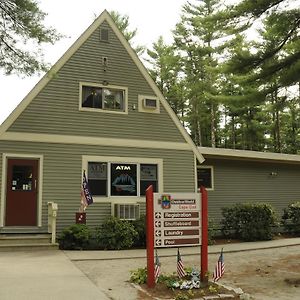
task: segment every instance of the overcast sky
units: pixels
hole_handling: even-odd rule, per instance
[[[103,10],[116,10],[122,14],[128,14],[130,22],[130,29],[138,28],[138,33],[135,40],[137,44],[145,45],[150,48],[152,43],[156,41],[161,34],[167,42],[171,42],[171,31],[179,20],[182,6],[188,0],[154,0],[148,1],[126,0],[89,0],[81,1],[59,0],[39,0],[40,8],[48,14],[45,21],[47,25],[53,26],[61,33],[68,37],[61,40],[54,45],[48,45],[44,48],[45,60],[53,65],[93,21]],[[14,75],[8,76],[4,76],[0,69],[1,94],[0,103],[0,124],[3,122],[39,80],[42,76],[35,76],[28,78],[21,78]]]

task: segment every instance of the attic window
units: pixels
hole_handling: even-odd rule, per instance
[[[109,34],[108,29],[102,28],[100,30],[100,41],[103,41],[108,42],[109,40]]]
[[[127,89],[125,88],[114,86],[101,86],[87,85],[83,84],[81,87],[81,108],[85,110],[93,110],[113,112],[127,112]]]

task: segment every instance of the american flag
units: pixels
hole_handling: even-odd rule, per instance
[[[157,252],[156,250],[155,266],[154,273],[155,281],[157,282],[161,272],[160,266],[161,266]]]
[[[93,203],[93,199],[91,194],[90,193],[87,180],[86,178],[85,171],[83,171],[83,178],[81,192],[81,207],[85,210],[87,206]]]
[[[218,281],[221,278],[225,271],[225,267],[223,253],[223,248],[222,248],[218,261],[213,274],[213,278],[214,282]]]
[[[181,256],[179,251],[179,247],[178,249],[177,256],[177,273],[179,278],[181,278],[185,276],[186,274],[185,270],[184,269],[183,260],[182,262]]]

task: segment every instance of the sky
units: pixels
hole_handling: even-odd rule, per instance
[[[46,62],[53,64],[59,59],[72,44],[105,8],[108,11],[115,10],[124,15],[129,15],[130,29],[138,29],[136,38],[134,39],[135,44],[144,45],[150,48],[153,42],[156,42],[159,36],[162,35],[166,42],[172,42],[171,31],[179,20],[182,6],[188,0],[153,0],[149,1],[127,0],[87,0],[83,1],[57,0],[39,0],[38,2],[41,9],[48,14],[44,23],[55,28],[66,37],[53,45],[49,44],[42,48]],[[0,69],[0,84],[1,88],[0,105],[0,124],[4,121],[41,78],[44,75],[27,77],[20,77],[15,75],[5,76]]]

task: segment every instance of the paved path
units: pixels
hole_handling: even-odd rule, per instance
[[[133,261],[129,264],[134,270],[134,262],[146,258],[146,252],[143,248],[139,250],[113,251],[61,251],[57,250],[45,251],[26,251],[0,252],[0,300],[49,300],[69,300],[67,299],[78,300],[84,299],[91,300],[103,300],[112,299],[107,291],[100,281],[98,285],[96,280],[84,273],[73,264],[72,261],[80,263],[85,266],[89,265],[93,268],[93,260],[103,261],[104,265],[108,265],[110,275],[114,274],[113,265],[114,263],[116,272],[119,270],[121,264],[119,264],[120,260],[129,261]],[[224,245],[224,252],[238,252],[259,249],[267,249],[287,246],[290,245],[300,245],[300,238],[294,238],[292,239],[285,239],[263,242],[258,242],[235,244],[228,244]],[[181,248],[181,254],[185,256],[189,256],[199,255],[199,247]],[[123,279],[118,281],[117,276],[109,282],[117,281],[116,292],[119,298],[115,297],[113,299],[123,299],[124,293],[122,290]],[[159,249],[160,257],[169,257],[176,256],[176,249],[168,249]],[[209,246],[209,254],[215,254],[220,253],[221,245]],[[99,271],[99,276],[98,281],[104,271],[102,267]],[[128,271],[126,270],[125,274],[124,278],[128,278]],[[115,261],[113,263],[106,263],[105,260]],[[126,299],[134,299],[130,297]]]
[[[36,251],[33,250],[29,251],[0,252],[0,299],[3,300],[52,300],[79,300],[83,299],[92,300],[103,300],[110,299],[84,275],[68,258],[62,251],[56,250],[49,250]]]

